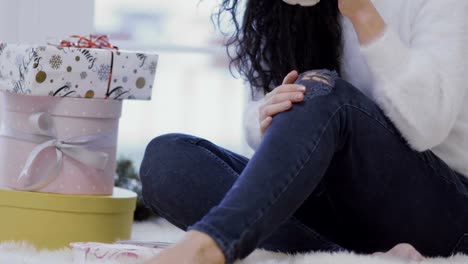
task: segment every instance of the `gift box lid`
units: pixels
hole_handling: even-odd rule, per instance
[[[119,188],[114,188],[113,196],[91,196],[63,195],[46,193],[30,192],[25,192],[10,190],[0,190],[0,206],[23,208],[50,211],[80,213],[116,214],[117,213],[131,212],[135,211],[137,195],[131,191]]]

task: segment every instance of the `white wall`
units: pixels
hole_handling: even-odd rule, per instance
[[[43,43],[53,40],[59,40],[74,34],[82,34],[86,35],[94,31],[94,0],[0,0],[0,41],[9,42]]]

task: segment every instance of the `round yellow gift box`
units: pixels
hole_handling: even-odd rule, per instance
[[[54,249],[66,247],[72,242],[98,242],[111,243],[123,239],[130,239],[134,212],[136,204],[136,194],[130,191],[118,188],[114,188],[113,196],[85,196],[65,195],[31,192],[24,192],[8,190],[0,190],[0,242],[11,241],[24,241],[34,244],[37,248]]]

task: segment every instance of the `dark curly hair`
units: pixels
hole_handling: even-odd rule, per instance
[[[266,93],[281,84],[286,74],[293,70],[301,72],[314,69],[324,69],[335,70],[340,73],[340,63],[342,52],[342,30],[337,0],[323,0],[314,7],[305,7],[289,5],[280,0],[247,0],[244,7],[242,0],[222,0],[219,10],[214,14],[213,18],[221,32],[228,37],[225,44],[230,61],[231,71],[233,66],[250,85],[252,90],[252,96],[258,92]],[[224,30],[222,25],[227,17],[229,26],[234,26],[234,31]],[[241,22],[238,16],[240,11],[244,17]]]

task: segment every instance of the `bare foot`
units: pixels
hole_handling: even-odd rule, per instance
[[[214,240],[209,236],[201,232],[191,230],[188,232],[181,241],[170,247],[162,251],[152,259],[144,264],[175,264],[173,263],[182,264],[224,264],[225,260],[224,255]]]
[[[408,244],[398,244],[390,250],[384,253],[380,252],[375,253],[372,255],[381,256],[385,256],[401,258],[409,260],[414,261],[420,262],[424,260],[424,258],[412,245]]]

